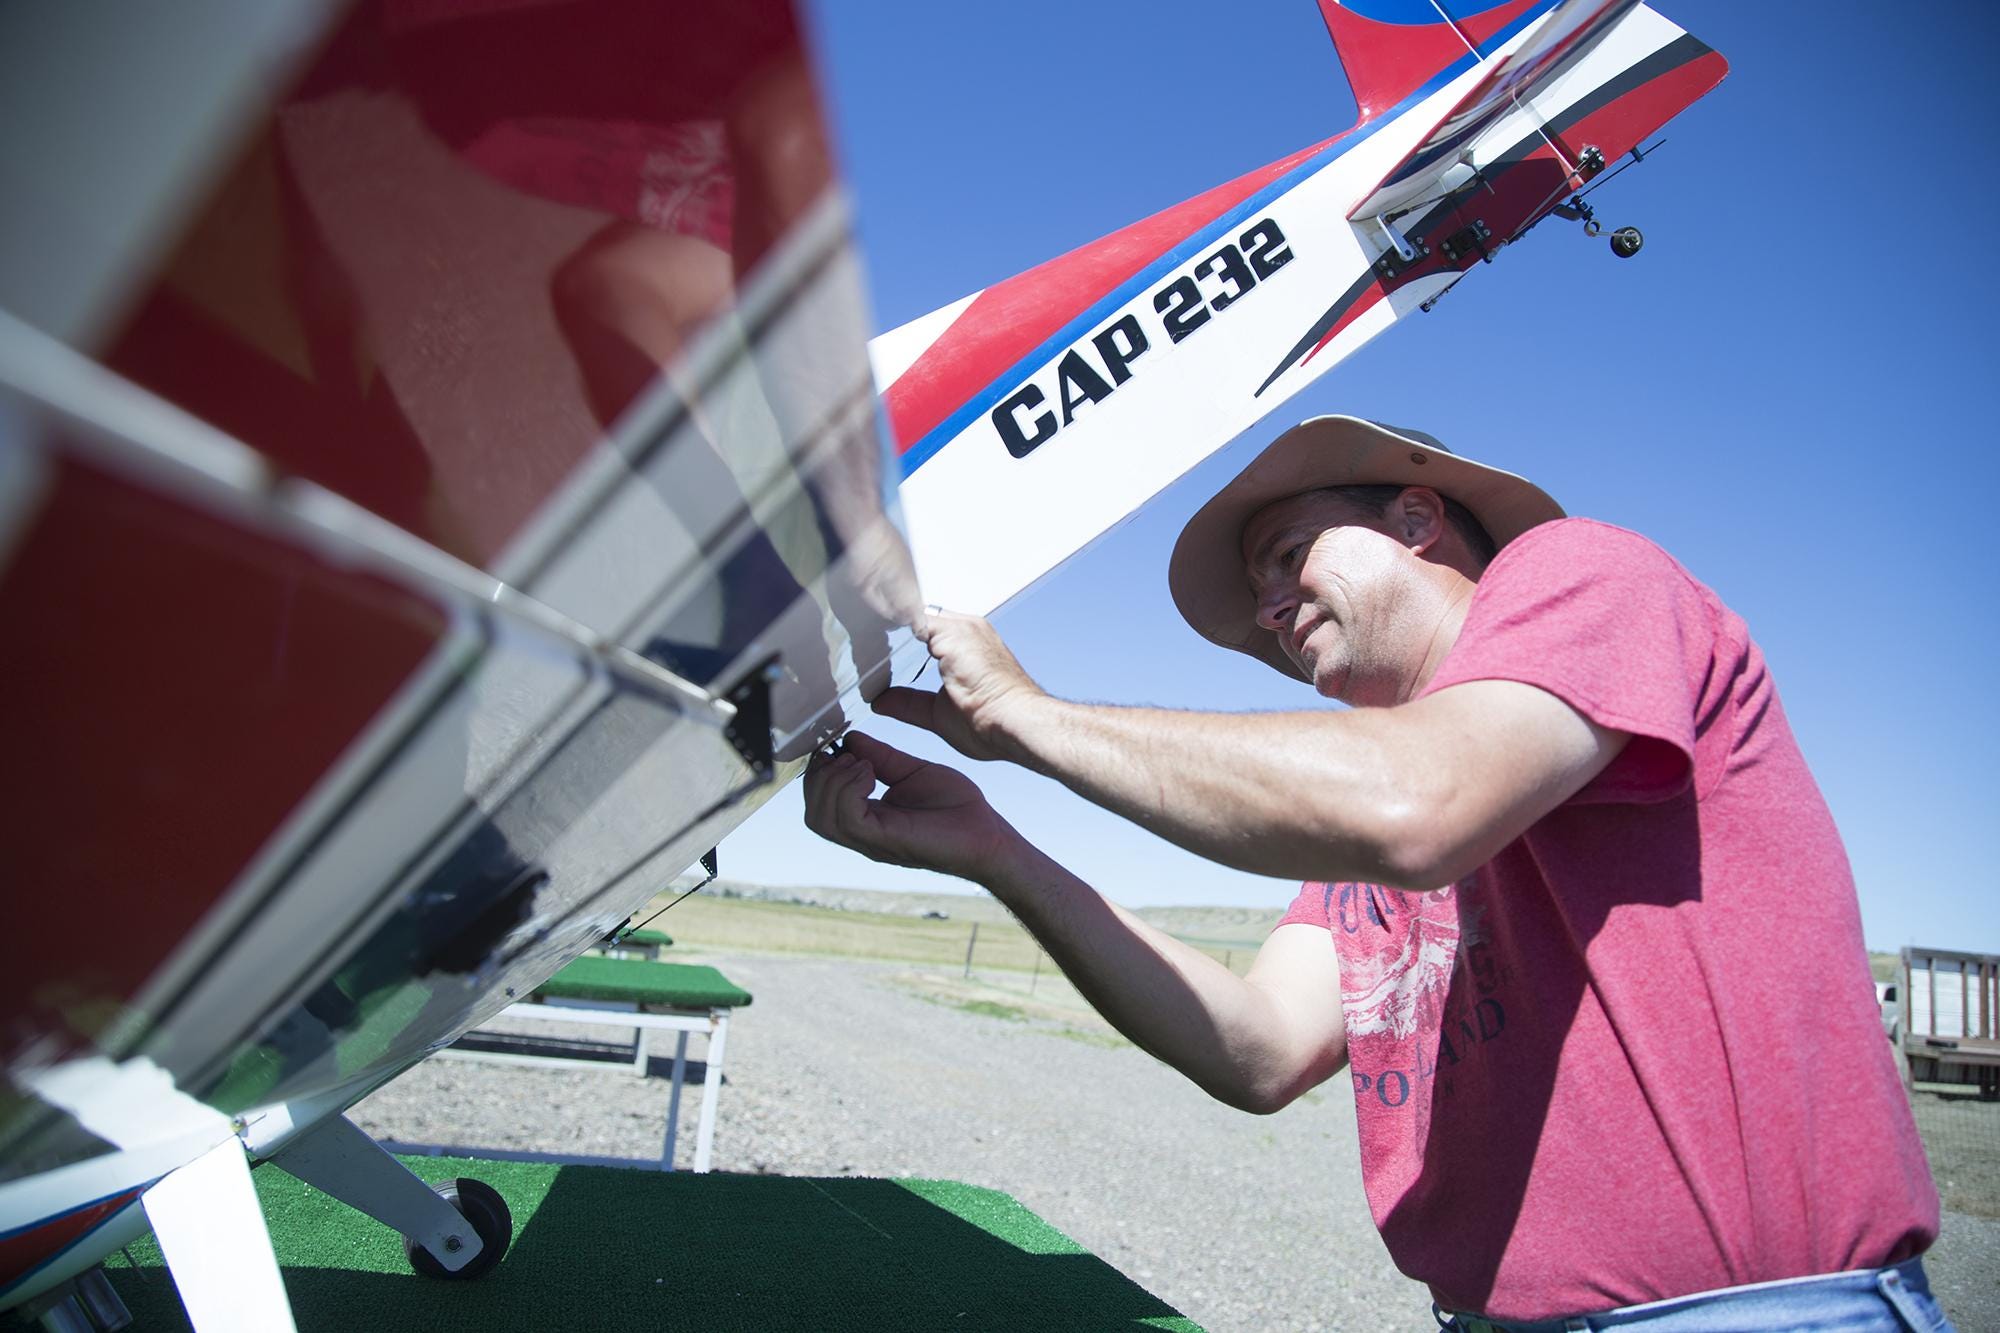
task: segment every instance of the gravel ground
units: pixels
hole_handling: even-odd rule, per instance
[[[864,963],[760,957],[712,959],[757,999],[732,1022],[714,1146],[716,1170],[805,1175],[915,1176],[959,1179],[1003,1190],[1212,1331],[1433,1328],[1426,1291],[1396,1272],[1371,1223],[1361,1187],[1351,1102],[1338,1082],[1270,1118],[1230,1111],[1136,1049],[1054,1023],[1013,1022],[916,998],[891,968]],[[435,1060],[414,1068],[349,1113],[369,1133],[398,1143],[631,1158],[658,1157],[666,1096],[664,1081],[605,1071],[546,1070]],[[2000,1327],[2000,1222],[1951,1214],[1929,1264],[1941,1300],[1962,1331]],[[683,1099],[680,1162],[691,1160],[698,1087]],[[655,1068],[672,1042],[655,1036]]]

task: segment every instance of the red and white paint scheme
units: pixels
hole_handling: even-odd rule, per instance
[[[5,625],[0,805],[8,813],[10,961],[0,985],[0,1306],[75,1325],[102,1257],[150,1225],[197,1328],[286,1328],[290,1316],[247,1173],[256,1162],[287,1169],[406,1233],[446,1273],[490,1265],[489,1226],[430,1192],[341,1115],[366,1093],[525,994],[685,874],[889,679],[923,660],[906,626],[924,601],[986,612],[1041,577],[1286,396],[1556,209],[1724,74],[1721,57],[1630,0],[1518,0],[1463,15],[1427,0],[1322,4],[1362,112],[1356,127],[867,344],[857,265],[792,0],[209,0],[199,9],[77,0],[0,13],[0,626]]]
[[[1724,77],[1723,58],[1651,10],[1628,0],[1515,0],[1451,19],[1431,0],[1321,3],[1362,112],[1357,126],[875,339],[869,350],[896,438],[908,534],[927,599],[961,611],[987,613],[1074,553],[1296,391],[1402,317],[1415,313],[1558,206]]]

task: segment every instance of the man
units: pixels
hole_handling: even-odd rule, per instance
[[[1229,716],[1073,704],[1040,692],[983,622],[938,615],[926,627],[942,688],[884,692],[877,711],[933,730],[970,757],[1019,762],[1213,861],[1309,881],[1243,979],[1105,901],[1021,838],[961,775],[858,734],[807,777],[808,824],[866,855],[976,879],[1012,908],[1091,1001],[1137,1043],[1234,1106],[1271,1112],[1351,1063],[1368,1199],[1392,1255],[1464,1329],[1597,1327],[1569,1316],[1664,1330],[1790,1326],[1879,1329],[1943,1327],[1916,1258],[1936,1236],[1938,1204],[1907,1104],[1867,1003],[1858,910],[1843,850],[1744,624],[1661,550],[1632,533],[1571,518],[1530,482],[1453,455],[1425,435],[1332,416],[1287,431],[1188,522],[1169,568],[1176,604],[1198,632],[1356,707],[1343,711]]]

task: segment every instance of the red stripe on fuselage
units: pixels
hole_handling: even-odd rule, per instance
[[[133,1202],[141,1192],[138,1186],[122,1193],[47,1220],[22,1231],[0,1238],[0,1292],[60,1253],[95,1227]]]
[[[965,402],[1016,365],[1084,311],[1185,238],[1334,141],[1329,139],[1226,183],[985,290],[883,395],[899,452],[907,452]]]

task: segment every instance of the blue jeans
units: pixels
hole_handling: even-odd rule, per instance
[[[1521,1323],[1497,1323],[1471,1315],[1438,1315],[1440,1326],[1451,1333],[1581,1333],[1588,1330],[1633,1329],[1651,1333],[1740,1333],[1744,1330],[1789,1330],[1798,1333],[1950,1333],[1952,1326],[1931,1294],[1920,1258],[1891,1267],[1779,1281],[1722,1289],[1586,1315]]]

